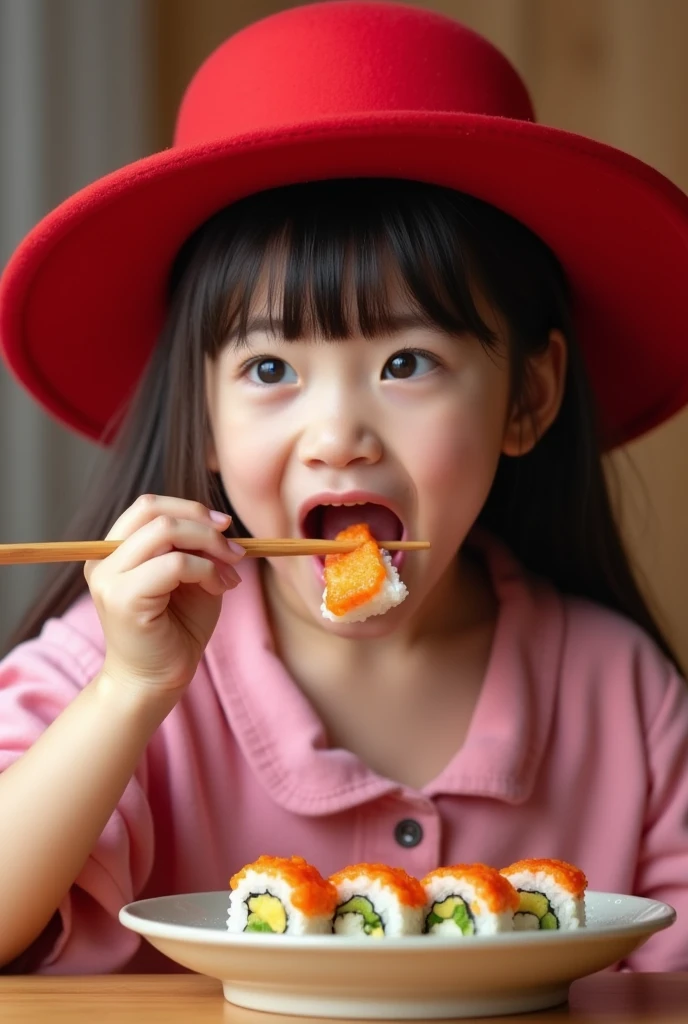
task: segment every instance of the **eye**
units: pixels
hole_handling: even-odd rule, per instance
[[[429,354],[416,350],[403,350],[392,356],[384,366],[382,375],[384,379],[392,379],[396,380],[422,376],[430,372],[437,367],[438,361]]]
[[[278,358],[268,357],[255,360],[247,367],[246,374],[250,382],[262,385],[267,385],[285,383],[295,383],[297,379],[296,373],[290,365],[283,360]]]

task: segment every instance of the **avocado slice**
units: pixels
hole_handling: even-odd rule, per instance
[[[252,913],[248,915],[247,923],[244,929],[245,932],[264,933],[274,933],[273,930],[268,923],[262,920],[261,920],[256,914]]]
[[[425,931],[429,932],[434,925],[440,924],[448,920],[452,920],[458,929],[465,935],[471,935],[475,933],[475,922],[464,900],[457,896],[451,896],[438,903],[433,904],[430,914],[426,918]]]
[[[335,918],[348,913],[357,914],[362,917],[364,924],[363,929],[366,935],[374,937],[382,937],[384,934],[384,926],[381,918],[375,911],[373,905],[369,899],[363,896],[358,895],[352,897],[346,902],[338,907],[335,914]]]
[[[539,891],[518,890],[520,898],[519,908],[516,915],[523,914],[530,914],[537,918],[540,930],[557,930],[559,926],[558,918],[555,914],[547,897]]]

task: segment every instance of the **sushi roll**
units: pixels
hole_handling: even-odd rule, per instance
[[[421,934],[422,928],[425,893],[419,881],[401,869],[378,864],[360,864],[347,867],[329,878],[337,890],[337,904],[334,916],[333,931],[339,935],[376,939]]]
[[[337,902],[337,891],[334,885],[322,877],[318,871],[301,857],[286,858],[263,856],[253,863],[246,866],[230,879],[231,892],[227,926],[230,933],[246,932],[303,935],[331,933],[333,915]]]
[[[554,859],[527,859],[516,862],[501,871],[519,893],[519,907],[514,916],[514,930],[540,930],[575,929],[585,925],[585,907],[584,896],[587,885],[587,878],[580,869],[563,861]]]
[[[496,934],[513,930],[514,913],[519,908],[519,896],[512,884],[497,870],[484,864],[477,863],[438,868],[424,877],[422,882],[426,895],[426,902],[423,931],[429,934],[461,939],[466,936]]]
[[[321,610],[323,617],[335,622],[361,622],[372,616],[383,614],[403,601],[408,593],[406,586],[400,579],[391,557],[387,551],[380,549],[366,524],[357,524],[337,533],[337,540],[360,542],[359,546],[353,551],[343,554],[328,555],[325,559],[324,577],[325,581]]]

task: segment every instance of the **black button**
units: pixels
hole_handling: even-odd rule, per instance
[[[404,819],[398,823],[395,829],[395,839],[399,845],[408,848],[416,847],[423,839],[423,830],[420,824],[416,821],[412,819]]]

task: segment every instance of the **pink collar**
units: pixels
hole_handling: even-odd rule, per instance
[[[391,793],[412,792],[374,773],[352,753],[327,747],[324,726],[274,651],[266,615],[257,564],[245,561],[240,568],[243,584],[225,598],[220,618],[204,660],[237,742],[255,774],[276,803],[297,814],[320,815],[335,813]],[[525,801],[532,790],[547,739],[558,683],[565,626],[563,602],[551,588],[527,577],[506,549],[493,539],[482,538],[478,541],[487,562],[500,606],[493,646],[483,688],[464,744],[439,776],[422,790],[425,797],[447,794],[492,798],[515,804]]]

